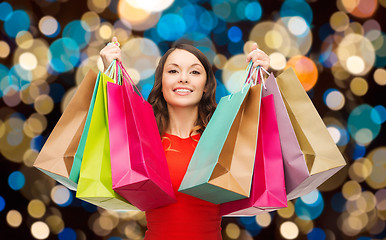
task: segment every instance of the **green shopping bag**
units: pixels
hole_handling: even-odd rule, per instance
[[[106,209],[117,210],[138,210],[122,197],[112,190],[112,184],[109,140],[108,127],[107,96],[107,81],[114,82],[111,78],[104,74],[100,74],[98,87],[88,133],[85,145],[81,167],[76,197],[93,204]]]
[[[190,162],[186,173],[180,186],[179,191],[210,202],[217,204],[241,199],[249,197],[255,158],[260,108],[261,92],[261,84],[253,86],[246,83],[241,91],[221,99],[211,119],[201,137]],[[251,65],[250,63],[244,79],[249,76]]]

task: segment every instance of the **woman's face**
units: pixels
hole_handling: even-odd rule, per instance
[[[168,57],[165,63],[162,76],[162,90],[164,98],[168,105],[168,107],[197,107],[203,95],[207,78],[206,72],[203,66],[196,56],[185,50],[175,49]]]

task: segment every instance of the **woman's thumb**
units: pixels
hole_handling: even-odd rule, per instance
[[[113,42],[117,42],[117,40],[118,42],[117,37],[114,36],[111,41]]]

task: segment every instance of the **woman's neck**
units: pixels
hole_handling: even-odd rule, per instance
[[[166,131],[167,133],[171,134],[176,135],[182,138],[186,138],[189,137],[191,131],[195,125],[196,119],[197,121],[198,111],[198,106],[190,107],[180,107],[182,108],[168,106],[169,118],[169,125]]]

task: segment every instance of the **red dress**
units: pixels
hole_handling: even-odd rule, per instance
[[[170,240],[221,240],[221,218],[218,205],[199,199],[183,193],[177,192],[186,171],[195,148],[200,137],[200,133],[191,137],[197,141],[187,138],[181,138],[177,136],[169,134],[164,134],[162,142],[171,176],[172,185],[176,196],[177,202],[163,207],[147,211],[146,216],[148,229],[145,235],[145,240],[161,240],[165,239]]]

